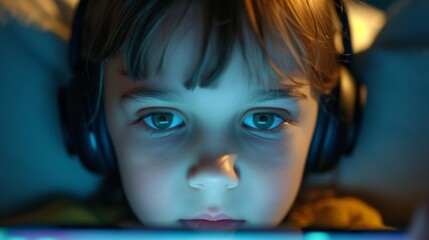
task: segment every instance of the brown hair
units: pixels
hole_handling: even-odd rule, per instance
[[[291,79],[294,84],[303,84],[293,80],[293,76],[287,71],[290,62],[285,61],[284,54],[293,55],[294,64],[309,82],[313,93],[326,93],[336,84],[338,69],[334,38],[336,32],[334,16],[333,1],[329,0],[184,0],[177,1],[167,0],[89,0],[86,12],[82,41],[82,57],[95,63],[112,56],[122,56],[126,72],[134,79],[145,79],[151,71],[162,72],[166,49],[178,38],[174,35],[183,35],[190,25],[186,23],[186,14],[196,6],[200,14],[203,33],[199,40],[200,52],[194,70],[185,83],[186,87],[193,88],[198,85],[202,87],[210,85],[222,71],[228,63],[234,44],[238,43],[249,70],[259,79],[263,78],[262,71],[279,79]]]

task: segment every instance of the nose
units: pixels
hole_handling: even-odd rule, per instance
[[[215,159],[206,160],[202,160],[198,162],[195,166],[191,167],[188,174],[188,182],[189,186],[195,189],[206,190],[224,190],[233,189],[237,187],[239,183],[239,175],[238,171],[235,167],[235,163],[237,156],[234,154],[226,154],[228,155],[223,155]]]

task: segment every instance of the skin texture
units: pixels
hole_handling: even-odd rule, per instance
[[[229,63],[213,87],[188,90],[182,85],[192,64],[193,42],[185,38],[167,53],[166,66],[171,66],[160,73],[142,81],[130,80],[124,71],[119,58],[111,58],[106,61],[104,98],[107,123],[117,156],[120,173],[127,198],[136,215],[144,225],[160,227],[181,227],[179,220],[199,219],[201,214],[212,216],[224,214],[223,219],[245,220],[243,228],[273,227],[280,223],[290,208],[299,189],[306,158],[314,128],[317,112],[317,102],[311,93],[308,85],[301,86],[299,90],[306,98],[280,97],[267,97],[267,90],[278,90],[283,84],[272,84],[268,88],[263,84],[259,84],[251,77],[238,48],[235,49]],[[275,119],[270,130],[260,130],[252,123],[256,112]],[[165,117],[174,116],[173,124],[169,128],[162,130],[154,130],[153,115]],[[167,93],[161,96],[146,93],[145,97],[132,95],[137,89]]]

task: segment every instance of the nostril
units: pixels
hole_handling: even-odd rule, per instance
[[[190,180],[189,179],[188,184],[191,188],[198,189],[202,189],[204,188],[203,184],[199,183],[196,182],[196,180],[192,180],[194,179]]]
[[[238,169],[234,166],[235,164],[236,155],[232,154],[224,155],[216,159],[212,159],[212,161],[198,161],[198,163],[190,168],[187,176],[188,180],[188,185],[193,188],[197,189],[214,190],[228,189],[232,189],[237,187],[239,183],[239,176]]]
[[[204,187],[204,185],[195,181],[187,181],[189,182],[189,186],[192,188],[199,189],[203,189]]]
[[[233,189],[237,187],[238,185],[238,181],[234,182],[236,183],[225,184],[224,187],[227,189]]]
[[[189,177],[188,182],[190,187],[197,189],[211,190],[232,189],[237,187],[239,183],[237,176],[231,176],[230,174],[226,174],[221,172],[213,173],[215,172],[196,172],[196,174],[192,176]]]

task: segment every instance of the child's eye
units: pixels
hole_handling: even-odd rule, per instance
[[[252,134],[259,137],[271,139],[280,137],[283,135],[282,133],[285,128],[290,125],[297,125],[293,117],[290,112],[285,109],[273,108],[259,108],[257,109],[253,109],[245,114],[242,120],[242,126]]]
[[[184,118],[178,112],[171,109],[165,110],[167,109],[161,109],[159,110],[150,108],[142,110],[143,113],[141,115],[134,123],[141,127],[140,129],[142,129],[144,134],[151,137],[164,137],[169,136],[175,133],[181,129],[186,125]]]
[[[259,112],[255,113],[251,113],[244,117],[243,124],[245,127],[252,128],[258,130],[270,130],[274,129],[278,127],[286,121],[274,113],[264,112]]]
[[[182,125],[184,124],[184,119],[177,114],[176,114],[169,112],[156,112],[145,115],[142,119],[143,122],[149,127],[156,130],[169,130]]]

